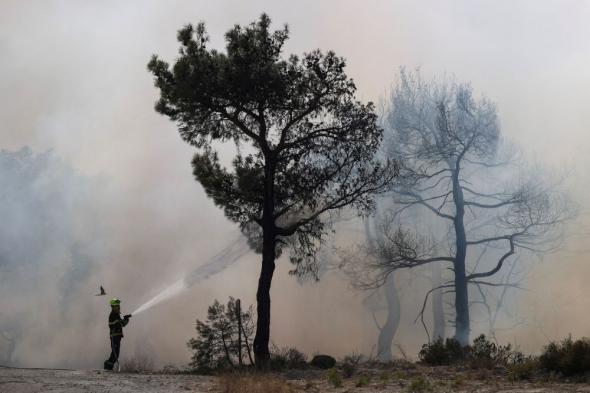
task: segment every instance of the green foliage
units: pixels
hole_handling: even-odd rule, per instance
[[[471,346],[466,347],[468,355],[468,359],[469,365],[473,368],[492,368],[499,365],[506,365],[516,356],[518,356],[519,352],[514,352],[510,344],[504,346],[498,345],[488,340],[485,335],[482,334],[476,338]]]
[[[558,343],[552,342],[545,347],[543,352],[539,358],[540,365],[544,370],[559,373],[565,376],[571,376],[584,374],[590,372],[590,339],[586,338],[579,339],[574,341],[571,336]]]
[[[452,338],[448,338],[445,340],[438,338],[439,339],[423,345],[419,353],[420,360],[425,363],[431,365],[446,365],[458,363],[463,361],[465,357],[465,351],[458,341]]]
[[[327,375],[328,382],[333,386],[336,387],[341,387],[342,385],[342,378],[336,368],[332,368],[328,370]]]
[[[524,357],[521,353],[513,350],[510,344],[504,346],[498,345],[488,340],[485,335],[480,335],[474,340],[472,345],[462,346],[457,340],[449,338],[444,341],[442,339],[438,339],[430,343],[423,345],[419,355],[421,361],[430,365],[441,365],[464,364],[476,369],[485,368],[492,368],[496,366],[504,366],[515,363],[518,359]]]
[[[197,320],[196,325],[198,337],[190,339],[187,345],[194,353],[191,359],[190,366],[199,371],[206,371],[214,369],[232,367],[240,363],[239,354],[241,349],[243,362],[252,363],[250,340],[254,330],[253,311],[252,305],[245,312],[242,308],[241,314],[242,330],[241,343],[238,339],[238,322],[237,303],[234,298],[230,296],[227,305],[220,304],[217,300],[209,307],[206,321]]]
[[[418,393],[429,392],[433,391],[433,387],[430,382],[422,377],[419,377],[411,382],[407,389],[408,393]]]
[[[394,175],[393,166],[380,164],[374,157],[382,138],[382,129],[378,126],[373,104],[363,104],[355,99],[356,86],[344,71],[346,61],[332,52],[311,51],[301,56],[282,56],[283,47],[289,35],[287,27],[271,32],[269,16],[263,14],[258,20],[245,27],[235,26],[225,34],[225,52],[207,48],[209,39],[204,24],[188,25],[179,31],[180,54],[173,67],[154,55],[148,65],[161,95],[154,109],[177,123],[181,139],[199,149],[193,160],[193,173],[215,204],[223,209],[227,217],[239,223],[247,234],[260,240],[262,231],[272,231],[271,242],[278,248],[291,242],[291,261],[296,265],[295,274],[316,273],[315,251],[327,229],[322,219],[323,213],[351,205],[362,209],[372,206],[372,193],[383,188]],[[222,167],[214,142],[231,142],[238,147],[230,169]],[[264,209],[273,221],[262,221]],[[283,242],[273,241],[279,235]],[[260,228],[250,227],[255,222]]]
[[[367,374],[363,374],[361,375],[360,375],[355,385],[357,387],[364,387],[369,385],[371,381],[371,376]]]

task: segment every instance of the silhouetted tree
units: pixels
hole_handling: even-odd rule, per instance
[[[196,325],[198,337],[190,339],[187,345],[194,353],[192,357],[191,366],[197,369],[212,369],[227,366],[233,367],[237,363],[242,364],[242,354],[247,354],[250,364],[254,364],[251,354],[250,340],[254,330],[253,313],[252,305],[246,310],[240,309],[241,322],[238,317],[236,300],[230,296],[227,305],[220,304],[217,300],[209,307],[206,321],[197,320]]]
[[[498,273],[512,256],[522,251],[548,252],[558,245],[560,225],[575,214],[569,200],[542,176],[524,173],[515,166],[515,154],[502,154],[499,124],[495,105],[486,99],[474,99],[470,85],[460,84],[449,78],[424,82],[419,73],[408,73],[402,70],[398,83],[392,92],[386,115],[386,140],[383,146],[387,156],[401,163],[400,176],[396,179],[393,196],[397,206],[383,229],[383,239],[373,251],[377,254],[375,270],[379,276],[375,278],[383,284],[390,272],[402,268],[411,268],[431,263],[448,263],[454,274],[454,279],[435,288],[431,292],[442,289],[455,294],[455,337],[463,346],[469,343],[470,324],[468,284],[497,287],[508,284],[486,281]],[[408,229],[407,220],[414,216],[416,208],[429,213],[433,220],[440,219],[444,224],[444,237],[431,237]],[[469,263],[469,256],[486,247],[495,250],[491,263]]]
[[[394,175],[393,166],[377,162],[373,157],[382,140],[382,131],[377,124],[373,104],[362,104],[354,98],[356,87],[344,72],[345,61],[331,52],[312,51],[301,58],[293,55],[283,59],[281,52],[288,35],[287,27],[271,33],[269,17],[263,14],[258,21],[246,27],[237,25],[226,33],[226,53],[207,48],[208,37],[203,22],[195,27],[188,25],[179,31],[180,55],[171,70],[167,63],[154,56],[147,67],[155,76],[155,83],[161,94],[155,109],[176,122],[183,140],[199,149],[192,162],[195,176],[215,204],[223,208],[227,217],[238,223],[249,236],[258,233],[261,240],[262,263],[257,294],[257,328],[254,343],[256,362],[264,363],[269,357],[270,311],[270,289],[277,255],[283,245],[290,245],[290,259],[295,265],[294,274],[316,270],[315,252],[329,226],[329,213],[347,206],[363,209],[370,208],[373,193],[384,189]],[[237,151],[232,161],[233,170],[223,166],[216,150],[218,143],[233,141]]]

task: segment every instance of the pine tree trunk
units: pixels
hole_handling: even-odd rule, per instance
[[[266,239],[263,243],[263,253],[262,266],[258,284],[257,297],[257,321],[256,332],[253,347],[257,367],[263,368],[267,365],[270,358],[269,346],[270,334],[270,309],[271,305],[270,294],[271,283],[275,267],[274,236],[272,241]]]
[[[266,163],[265,172],[265,190],[262,223],[263,236],[262,259],[262,263],[256,298],[257,300],[257,321],[256,332],[253,345],[256,366],[259,368],[267,368],[270,358],[269,344],[270,336],[270,317],[271,305],[270,292],[271,284],[275,268],[275,260],[276,256],[275,245],[277,234],[274,219],[275,198],[274,191],[274,165]]]

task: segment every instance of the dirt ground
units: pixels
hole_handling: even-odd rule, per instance
[[[83,392],[102,393],[169,392],[173,393],[180,392],[215,392],[213,377],[187,375],[157,374],[132,374],[112,372],[106,372],[99,370],[67,370],[33,369],[0,368],[0,393],[29,393],[62,392],[66,393]]]
[[[157,373],[139,374],[108,372],[97,370],[67,370],[0,368],[0,393],[75,392],[111,393],[156,392],[233,392],[248,393],[253,391],[260,392],[337,392],[341,393],[364,392],[398,392],[402,393],[443,392],[497,392],[507,393],[590,392],[590,384],[557,382],[553,381],[521,382],[511,382],[501,375],[450,371],[439,368],[430,368],[424,367],[409,371],[359,369],[351,378],[342,378],[342,386],[336,388],[328,381],[327,372],[321,371],[296,371],[261,377],[254,375],[216,377],[182,374],[169,374]],[[277,390],[250,387],[259,380],[274,380],[274,387],[278,383],[286,388]],[[237,382],[228,387],[227,381],[236,378]]]

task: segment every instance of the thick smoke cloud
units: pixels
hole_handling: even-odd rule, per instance
[[[535,313],[535,319],[506,335],[527,350],[537,349],[547,337],[586,334],[588,301],[586,279],[590,273],[584,241],[588,234],[587,218],[590,145],[590,113],[586,110],[590,89],[589,4],[575,1],[525,1],[514,3],[455,1],[386,1],[220,2],[190,1],[23,2],[10,0],[0,3],[0,147],[4,158],[24,155],[41,167],[37,185],[18,178],[2,178],[0,195],[10,196],[10,204],[2,200],[2,267],[2,279],[0,318],[10,315],[24,335],[14,349],[12,362],[28,366],[99,367],[108,350],[106,298],[93,296],[102,283],[109,294],[123,299],[123,312],[132,310],[227,246],[227,234],[235,230],[192,178],[190,164],[193,149],[181,142],[173,125],[152,110],[157,93],[145,68],[152,52],[172,60],[176,53],[175,31],[185,24],[206,20],[214,48],[223,48],[223,33],[235,23],[249,23],[265,10],[277,25],[288,22],[292,36],[286,51],[296,53],[316,48],[331,49],[348,59],[348,72],[355,78],[361,99],[378,101],[389,87],[400,65],[420,66],[427,76],[450,71],[497,103],[504,133],[541,162],[570,170],[570,188],[581,206],[581,217],[565,251],[535,265],[516,307]],[[309,353],[318,351],[341,355],[354,350],[370,352],[377,335],[370,313],[362,304],[363,295],[350,290],[340,275],[328,274],[319,284],[305,283],[303,288],[288,274],[289,264],[281,259],[273,288],[273,341],[280,345],[294,345]],[[122,352],[131,356],[137,347],[149,351],[158,365],[188,362],[186,342],[194,333],[194,321],[216,297],[222,300],[231,295],[253,304],[260,258],[251,254],[232,267],[133,320],[127,330]],[[405,279],[408,288],[401,293],[404,312],[397,341],[411,353],[426,339],[413,322],[426,282]],[[19,182],[34,188],[18,191]]]
[[[72,168],[61,161],[50,151],[36,154],[27,146],[16,152],[0,150],[0,181],[2,188],[0,211],[2,222],[0,229],[0,299],[1,304],[0,325],[4,362],[17,364],[26,361],[22,357],[23,352],[36,352],[37,359],[43,359],[50,353],[68,363],[68,359],[63,357],[62,339],[72,333],[77,336],[70,326],[87,326],[92,317],[91,307],[81,308],[76,299],[80,299],[98,271],[100,261],[104,256],[105,228],[95,220],[105,208],[100,204],[106,201],[103,179],[79,176]]]

